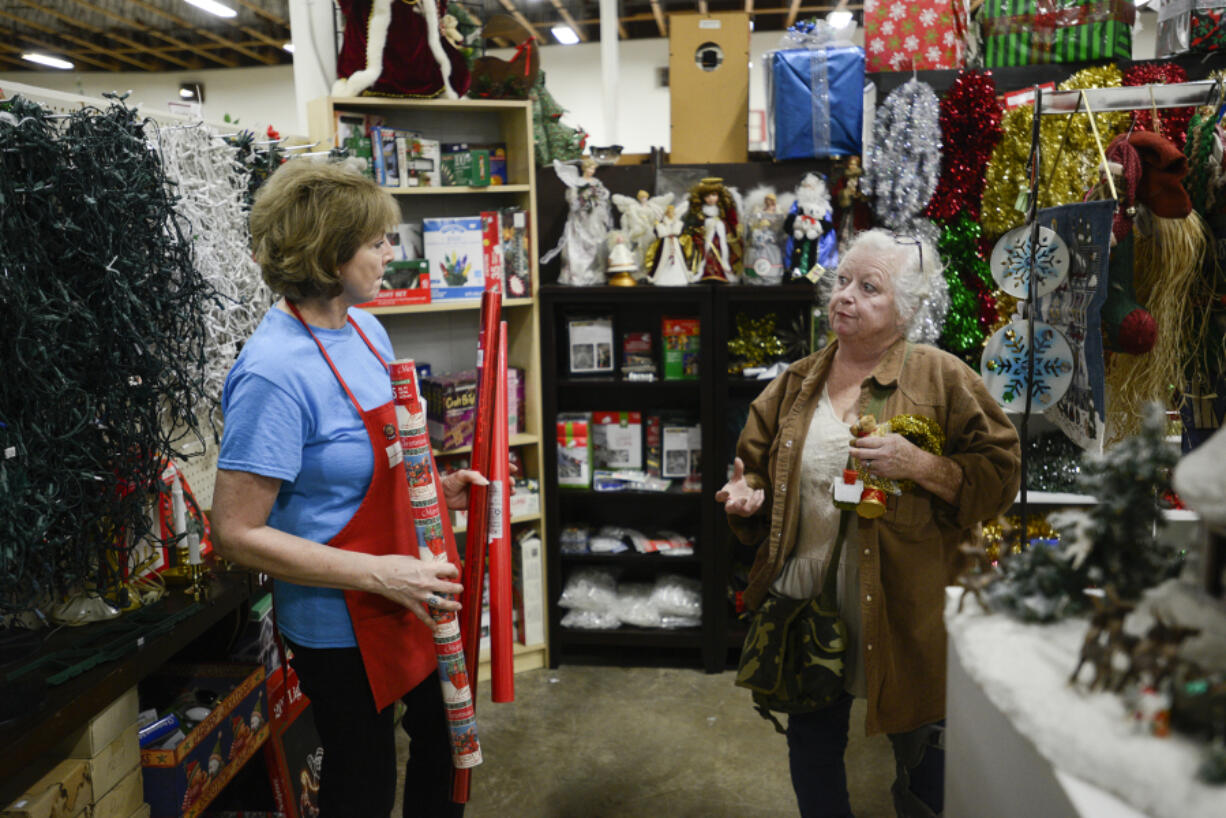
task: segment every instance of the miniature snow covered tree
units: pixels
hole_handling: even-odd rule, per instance
[[[988,591],[994,605],[1026,620],[1046,621],[1081,612],[1090,606],[1083,589],[1112,585],[1121,599],[1137,599],[1146,590],[1172,575],[1179,559],[1176,550],[1158,540],[1155,532],[1166,523],[1157,500],[1170,488],[1171,471],[1178,459],[1177,452],[1165,442],[1165,414],[1155,403],[1147,408],[1140,433],[1117,444],[1102,456],[1083,459],[1079,483],[1081,491],[1097,498],[1099,503],[1061,528],[1063,543],[1059,551],[1041,546],[1030,547],[1004,563],[1005,577]]]

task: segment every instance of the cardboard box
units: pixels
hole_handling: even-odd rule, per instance
[[[484,285],[484,257],[482,221],[480,216],[427,218],[423,220],[423,241],[425,257],[429,263],[431,294],[432,301],[480,298]]]
[[[167,708],[183,690],[209,689],[219,693],[219,698],[208,717],[197,725],[175,749],[146,749],[141,752],[144,778],[144,800],[149,802],[154,818],[194,818],[201,813],[269,736],[269,728],[266,703],[265,672],[263,665],[218,664],[210,665],[166,666],[161,673],[142,682],[142,692],[147,692],[147,705]],[[122,814],[131,813],[135,805]]]
[[[140,809],[143,802],[143,778],[142,769],[138,766],[129,773],[107,793],[96,800],[92,808],[92,818],[127,818]],[[184,815],[194,815],[197,813],[184,813]]]
[[[409,166],[410,178],[410,186],[434,187],[443,186],[442,173],[442,162],[441,145],[437,140],[429,139],[415,135],[411,141],[410,162]]]
[[[541,644],[545,641],[544,624],[542,556],[542,542],[533,530],[513,540],[512,549],[513,604],[517,615],[516,639],[520,644],[529,645]]]
[[[131,725],[136,723],[139,710],[139,700],[137,688],[133,687],[97,714],[84,726],[71,734],[57,747],[56,754],[74,758],[92,758],[118,737]]]
[[[444,451],[461,448],[472,444],[475,422],[477,390],[476,370],[466,370],[459,372],[436,375],[421,379],[421,390],[427,404],[427,426],[431,444],[434,448]]]
[[[374,300],[357,305],[361,307],[375,307],[429,304],[431,300],[431,293],[428,263],[424,258],[413,260],[394,260],[386,267],[380,291]]]
[[[821,49],[785,49],[765,54],[768,84],[767,103],[768,137],[775,159],[787,159],[857,155],[862,152],[865,58],[863,49],[852,45],[841,46],[834,45]],[[816,88],[825,89],[825,93],[817,93]],[[820,77],[820,83],[815,83],[814,77]]]
[[[96,756],[86,761],[96,801],[100,799],[123,780],[131,771],[141,766],[141,750],[138,737],[138,728],[135,722]]]
[[[620,469],[639,470],[643,468],[643,427],[641,412],[593,411],[591,432],[593,469],[616,470]]]
[[[949,0],[912,0],[908,3],[906,18],[898,19],[892,13],[893,4],[882,2],[864,10],[864,35],[867,72],[952,69],[960,67],[962,63],[963,41],[957,32],[966,30],[965,10],[960,3]]]
[[[568,375],[592,375],[609,374],[614,371],[613,322],[612,317],[596,317],[568,319]]]
[[[470,185],[472,159],[467,143],[445,143],[440,145],[441,155],[441,169],[442,185],[447,186],[466,186]]]
[[[518,208],[508,208],[500,211],[500,224],[503,259],[503,294],[505,298],[517,298],[530,297],[532,293],[532,264],[527,212]]]
[[[589,434],[590,424],[590,415],[586,413],[564,413],[558,415],[556,422],[558,487],[589,488],[591,484],[591,450]]]
[[[318,811],[318,788],[322,766],[323,751],[310,709],[310,700],[301,693],[296,673],[292,667],[287,667],[289,684],[282,696],[285,677],[280,666],[269,675],[267,686],[271,715],[271,733],[263,751],[277,811],[288,818],[309,818],[304,813],[304,790],[307,806]]]
[[[399,169],[396,144],[396,130],[381,126],[371,127],[372,154],[375,172],[375,180],[380,186],[398,188],[400,184]]]
[[[87,760],[69,758],[61,762],[33,785],[20,797],[0,811],[0,818],[73,818],[86,812],[93,799],[93,790]]]
[[[665,380],[697,380],[699,376],[701,338],[699,318],[679,318],[665,317],[662,321],[663,355],[663,376]]]

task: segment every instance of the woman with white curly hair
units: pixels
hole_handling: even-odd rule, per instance
[[[744,597],[749,608],[758,609],[769,596],[799,599],[818,598],[826,571],[835,570],[839,614],[847,628],[843,694],[826,707],[788,716],[787,736],[792,779],[802,816],[851,816],[844,763],[852,698],[866,698],[866,733],[888,733],[898,762],[893,794],[899,816],[938,816],[943,809],[945,674],[944,589],[956,570],[957,545],[975,525],[1008,509],[1019,486],[1020,445],[1014,427],[987,392],[979,376],[958,358],[926,344],[938,336],[948,299],[936,251],[924,241],[872,229],[857,236],[822,289],[836,341],[792,365],[754,401],[738,444],[732,479],[716,494],[738,539],[758,548]],[[873,478],[914,481],[914,488],[886,496],[877,516],[840,515],[832,493],[855,458]],[[898,433],[856,438],[850,428],[870,406],[879,422],[905,414],[934,420],[945,436],[939,454],[923,449]],[[840,564],[828,565],[837,550]]]

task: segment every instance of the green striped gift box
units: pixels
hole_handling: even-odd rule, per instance
[[[982,21],[985,66],[990,68],[1045,63],[1060,63],[1131,58],[1131,30],[1135,20],[1136,8],[1132,0],[986,0]]]

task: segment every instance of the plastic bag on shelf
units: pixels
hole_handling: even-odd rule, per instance
[[[590,529],[585,525],[570,525],[562,528],[559,535],[560,553],[565,554],[580,554],[589,552],[589,545]]]
[[[701,626],[701,618],[667,615],[662,615],[660,619],[660,627],[667,629],[686,628],[695,628]]]
[[[589,549],[590,553],[613,554],[622,553],[631,549],[622,537],[616,531],[610,534],[609,527],[604,527],[592,536],[589,542]]]
[[[647,551],[648,538],[641,532],[630,528],[620,526],[606,525],[599,529],[596,537],[614,539],[622,543],[625,547],[617,551],[626,550],[631,546],[640,553]]]
[[[665,574],[658,577],[651,593],[651,601],[658,612],[663,616],[667,616],[695,620],[696,625],[701,618],[702,609],[701,583],[696,578]]]
[[[568,578],[558,602],[561,607],[573,609],[596,611],[611,611],[614,607],[617,596],[617,585],[615,573],[611,569],[590,567],[576,570]]]
[[[677,532],[666,530],[661,530],[656,535],[655,540],[667,543],[667,547],[659,547],[655,549],[664,556],[689,556],[694,554],[694,545],[693,540]]]
[[[619,628],[622,623],[615,614],[610,611],[599,611],[572,609],[561,620],[561,626],[567,628],[590,630],[609,630]]]
[[[617,617],[622,623],[633,626],[654,628],[661,627],[660,612],[653,602],[653,585],[646,583],[635,583],[631,582],[619,585],[614,611]]]

